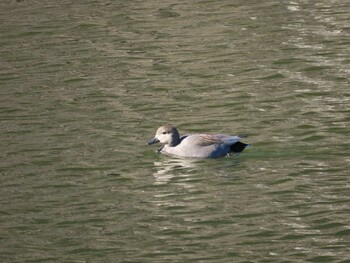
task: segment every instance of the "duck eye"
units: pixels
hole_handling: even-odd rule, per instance
[[[161,134],[166,134],[168,132],[164,132]]]

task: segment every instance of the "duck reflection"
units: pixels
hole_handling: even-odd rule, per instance
[[[212,177],[237,178],[238,175],[235,172],[235,166],[239,165],[239,160],[231,157],[227,158],[215,159],[192,159],[168,158],[165,156],[159,160],[154,162],[154,166],[156,170],[153,174],[155,180],[155,184],[165,184],[171,181],[182,182],[187,182],[195,180],[200,180],[201,175],[206,175],[210,174]]]
[[[155,179],[155,184],[166,184],[174,178],[179,178],[190,177],[193,173],[193,172],[197,170],[198,164],[201,160],[191,159],[185,159],[167,158],[163,158],[159,161],[154,162],[154,165],[157,171],[153,174]]]

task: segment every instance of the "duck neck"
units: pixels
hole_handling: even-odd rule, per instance
[[[178,136],[173,136],[171,142],[167,145],[170,147],[174,147],[178,145],[180,141]]]

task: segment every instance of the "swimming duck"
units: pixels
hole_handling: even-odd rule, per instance
[[[193,134],[185,135],[180,137],[178,130],[171,125],[165,125],[158,128],[155,137],[146,144],[151,145],[156,143],[160,143],[164,145],[157,151],[163,154],[186,158],[186,157],[193,158],[215,158],[225,156],[231,153],[236,153],[241,152],[249,145],[241,142],[242,137],[238,136],[233,136],[221,134]]]

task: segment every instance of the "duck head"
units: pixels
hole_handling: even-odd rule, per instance
[[[147,143],[147,145],[151,145],[159,142],[165,145],[172,147],[176,146],[179,142],[179,134],[176,128],[170,125],[164,125],[166,126],[161,126],[157,131],[155,137]]]

